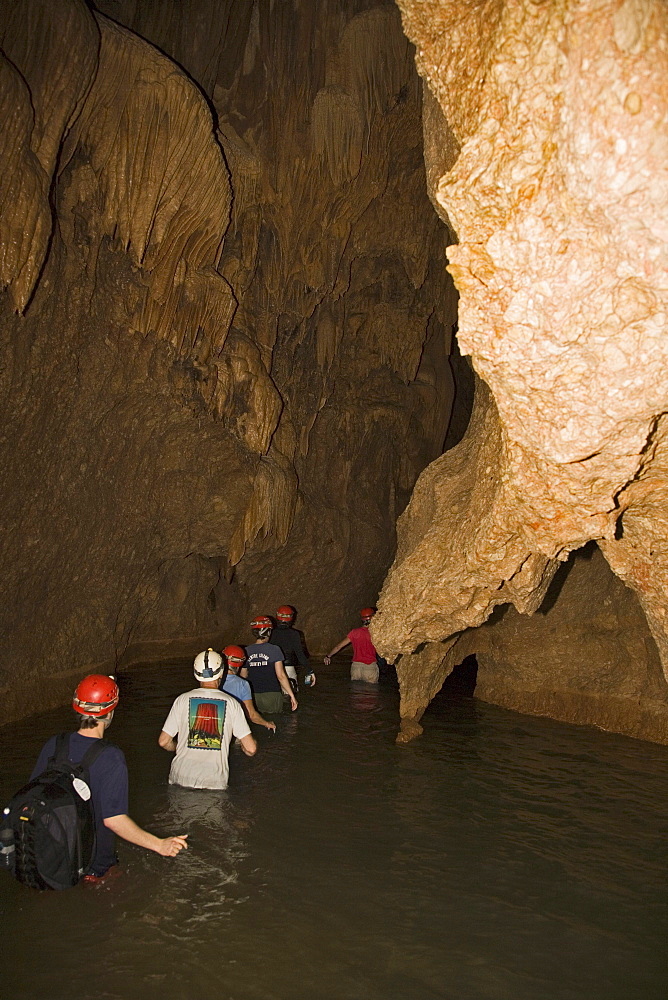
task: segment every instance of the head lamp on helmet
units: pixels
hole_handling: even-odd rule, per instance
[[[74,693],[72,705],[75,711],[84,716],[95,717],[105,716],[114,710],[119,700],[119,689],[113,677],[100,674],[93,674],[85,677],[79,684]]]
[[[222,651],[227,660],[228,666],[235,670],[244,663],[246,658],[245,653],[242,647],[234,645],[229,645]]]
[[[269,636],[273,626],[271,619],[267,616],[257,616],[251,621],[250,625],[251,629],[257,634],[258,638],[265,638]]]
[[[200,681],[215,681],[221,679],[223,672],[223,663],[221,655],[210,648],[196,655],[194,662],[194,675]]]

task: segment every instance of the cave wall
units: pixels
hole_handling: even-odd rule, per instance
[[[402,713],[408,735],[452,664],[451,648],[462,631],[482,625],[497,606],[509,604],[527,616],[540,608],[554,574],[571,552],[596,539],[615,573],[635,590],[665,670],[668,664],[666,539],[665,416],[668,400],[666,321],[667,203],[668,9],[659,1],[616,0],[534,3],[529,0],[485,0],[475,3],[399,0],[405,31],[416,46],[416,62],[425,83],[425,152],[431,200],[458,237],[447,249],[449,268],[460,293],[459,344],[480,378],[471,422],[463,441],[424,471],[400,524],[397,556],[384,586],[372,633],[385,654],[401,653]],[[635,733],[646,708],[611,675],[608,709],[588,720]],[[516,708],[527,704],[521,679],[514,682],[511,657],[502,702]],[[534,654],[553,672],[552,687],[559,689],[559,663],[538,644]],[[646,643],[634,647],[648,677],[655,668]],[[612,704],[616,698],[628,699],[616,722]],[[665,724],[652,727],[652,738],[668,739]],[[499,648],[509,652],[499,631]]]
[[[511,605],[499,606],[484,625],[464,632],[448,654],[447,668],[460,662],[467,655],[474,653],[479,661],[475,697],[488,702],[511,706],[521,711],[582,724],[591,724],[646,739],[663,741],[668,727],[668,688],[656,644],[649,632],[646,618],[636,593],[615,576],[599,548],[593,542],[574,553],[558,568],[539,611],[530,616],[521,614]]]
[[[448,359],[457,295],[443,268],[447,231],[427,199],[421,135],[421,95],[412,55],[393,4],[332,0],[317,7],[307,3],[136,3],[18,0],[2,5],[1,35],[0,305],[3,483],[2,719],[57,703],[81,671],[194,650],[204,642],[244,641],[248,616],[287,601],[296,604],[312,647],[322,649],[336,639],[360,605],[373,602],[393,555],[395,518],[404,509],[418,473],[441,451],[453,397]]]

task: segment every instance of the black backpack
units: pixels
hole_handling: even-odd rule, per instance
[[[45,770],[16,793],[4,811],[3,844],[11,828],[14,835],[14,858],[8,865],[19,881],[31,888],[61,890],[76,885],[89,867],[95,852],[95,823],[89,781],[89,769],[100,754],[111,744],[96,738],[78,765],[68,761],[70,733],[57,735],[54,753],[49,759]]]

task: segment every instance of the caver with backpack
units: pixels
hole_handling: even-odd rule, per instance
[[[185,835],[159,838],[141,829],[128,815],[128,774],[124,755],[118,747],[103,741],[106,728],[110,725],[119,699],[118,687],[113,679],[104,675],[88,675],[79,685],[74,693],[73,708],[80,718],[79,731],[50,738],[42,749],[28,784],[16,794],[5,810],[2,837],[2,849],[15,876],[24,883],[36,888],[65,888],[80,881],[100,881],[116,862],[115,835],[165,856],[174,856],[187,844]],[[13,843],[9,842],[10,829],[13,834]]]

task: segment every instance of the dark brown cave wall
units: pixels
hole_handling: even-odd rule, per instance
[[[78,672],[169,651],[194,650],[201,641],[239,641],[248,615],[287,601],[297,605],[312,646],[324,648],[347,626],[357,607],[374,600],[394,550],[394,524],[421,469],[441,451],[452,399],[447,363],[456,299],[442,267],[446,234],[424,193],[419,92],[411,54],[392,3],[99,3],[97,13],[76,0],[53,3],[5,2],[0,18],[0,159],[0,335],[2,339],[2,662],[3,718],[56,702]]]
[[[255,482],[257,493],[234,540],[231,556],[243,608],[268,610],[287,600],[299,607],[301,621],[318,649],[328,647],[356,617],[357,607],[374,601],[395,550],[395,517],[405,508],[418,472],[441,451],[451,403],[451,379],[447,359],[456,307],[453,285],[444,270],[447,233],[428,203],[423,160],[419,81],[395,3],[342,0],[269,4],[241,1],[213,5],[172,0],[150,5],[108,1],[97,6],[169,53],[208,92],[216,111],[219,137],[230,171],[234,200],[220,267],[239,301],[231,332],[242,343],[257,343],[284,406]]]

